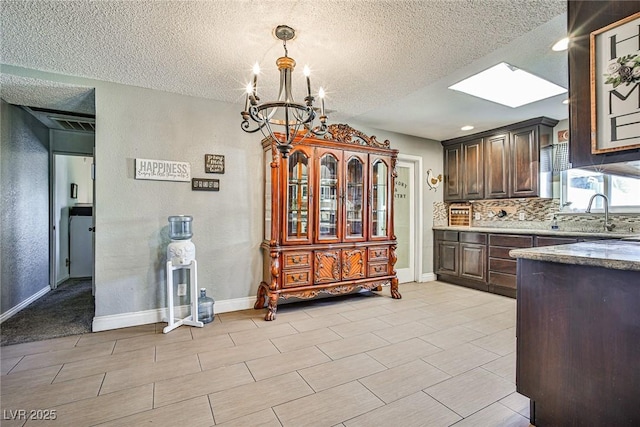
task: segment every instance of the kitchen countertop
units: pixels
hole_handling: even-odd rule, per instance
[[[444,226],[433,226],[432,230],[443,230],[467,232],[499,233],[502,234],[516,234],[539,235],[565,237],[591,237],[598,238],[621,239],[635,239],[640,240],[640,234],[636,233],[610,232],[599,232],[577,231],[542,229],[496,228],[492,227]]]
[[[598,240],[600,241],[583,242],[563,245],[539,247],[522,249],[514,249],[509,252],[510,257],[567,264],[593,266],[621,270],[629,270],[640,271],[640,242],[629,240]]]

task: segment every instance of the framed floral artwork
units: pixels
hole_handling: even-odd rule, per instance
[[[640,12],[590,33],[590,73],[591,95],[591,145],[593,154],[602,154],[610,152],[635,149],[640,148]]]

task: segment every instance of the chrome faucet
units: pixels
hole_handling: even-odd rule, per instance
[[[604,224],[605,231],[611,231],[615,228],[615,224],[609,223],[608,216],[608,209],[609,201],[607,196],[601,193],[597,193],[590,197],[587,209],[586,208],[586,213],[591,213],[591,209],[593,201],[597,196],[601,196],[604,200],[604,211],[605,215]]]

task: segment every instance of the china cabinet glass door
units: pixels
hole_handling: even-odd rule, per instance
[[[364,214],[365,186],[366,178],[365,180],[366,160],[354,155],[347,161],[345,179],[345,232],[344,234],[345,240],[363,240],[365,235],[364,226]]]
[[[326,153],[320,157],[319,166],[318,203],[319,215],[318,219],[317,240],[322,241],[337,241],[339,237],[338,232],[340,205],[339,204],[340,189],[339,182],[339,160],[333,153]]]
[[[309,187],[309,178],[310,174],[309,165],[309,157],[302,151],[296,151],[288,157],[288,174],[286,199],[287,203],[286,226],[286,241],[294,241],[298,242],[308,240],[310,231],[309,222],[309,202],[310,198]]]
[[[371,221],[371,237],[376,238],[387,237],[388,229],[387,231],[389,213],[388,210],[389,176],[387,165],[382,160],[378,160],[373,163],[372,170]]]
[[[271,240],[272,226],[272,177],[271,164],[272,154],[270,149],[264,150],[264,224],[264,239],[268,241]]]

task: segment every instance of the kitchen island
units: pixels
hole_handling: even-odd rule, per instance
[[[640,425],[640,242],[614,239],[562,245],[510,250],[510,256],[517,258],[517,348],[516,379],[517,391],[530,398],[530,422],[538,427],[551,426],[617,426]]]

